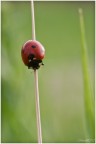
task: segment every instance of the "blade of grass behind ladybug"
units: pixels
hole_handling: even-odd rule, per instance
[[[95,133],[94,135],[95,131],[94,132],[95,125],[94,110],[94,97],[91,85],[89,70],[88,60],[87,47],[85,35],[84,21],[83,16],[83,12],[81,8],[79,8],[80,25],[81,33],[81,45],[82,43],[81,52],[82,67],[83,75],[84,91],[84,97],[85,111],[86,127],[87,140],[88,138],[90,142],[91,139],[91,142],[94,142],[94,139],[95,135],[94,137]]]
[[[39,93],[38,78],[38,70],[34,70],[35,84],[35,95],[36,109],[36,117],[37,125],[38,139],[38,143],[42,143],[42,136],[41,123],[40,112],[39,97]],[[35,23],[34,8],[34,4],[33,0],[31,0],[31,5],[32,19],[32,39],[35,40],[36,39],[35,30]]]

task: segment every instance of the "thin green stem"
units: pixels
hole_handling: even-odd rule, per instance
[[[83,76],[84,82],[84,95],[85,109],[86,125],[87,134],[87,138],[92,141],[94,141],[94,136],[95,138],[94,134],[95,132],[94,130],[95,126],[94,122],[95,124],[94,113],[94,98],[91,85],[89,70],[88,61],[87,47],[85,35],[84,21],[83,16],[83,12],[81,8],[79,10],[80,23],[81,35],[81,41],[82,45],[81,49],[82,49],[81,53],[82,65]]]

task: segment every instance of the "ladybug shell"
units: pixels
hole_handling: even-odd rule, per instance
[[[28,66],[29,60],[28,58],[30,54],[34,55],[34,59],[41,60],[44,58],[45,54],[45,50],[41,43],[35,40],[28,40],[23,46],[21,52],[22,59],[24,63],[24,64]]]

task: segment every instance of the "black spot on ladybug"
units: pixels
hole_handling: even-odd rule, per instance
[[[35,58],[34,54],[30,54],[28,57],[29,62],[31,60],[33,60],[34,56]]]
[[[30,46],[33,48],[36,48],[36,46],[34,45]]]

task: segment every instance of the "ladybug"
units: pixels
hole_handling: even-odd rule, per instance
[[[39,42],[35,40],[29,40],[22,46],[21,53],[22,59],[25,65],[29,67],[27,68],[30,69],[31,68],[35,70],[40,68],[41,65],[44,65],[42,61],[43,57],[44,59],[45,54],[45,50],[42,44]]]

